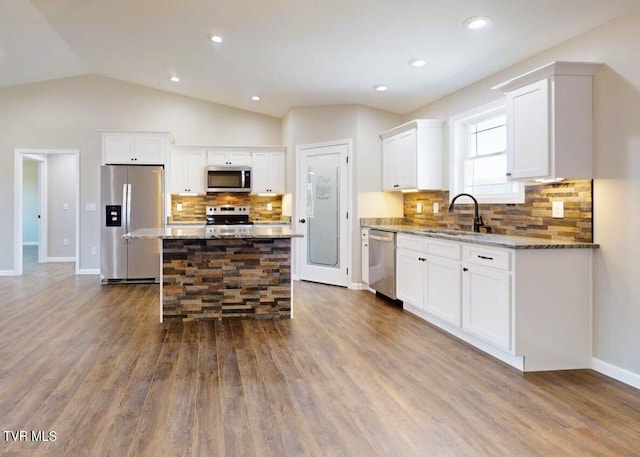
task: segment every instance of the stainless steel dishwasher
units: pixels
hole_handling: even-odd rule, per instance
[[[377,292],[382,294],[392,299],[396,299],[395,277],[396,267],[395,255],[396,247],[396,234],[392,232],[370,229],[369,234],[369,286]]]

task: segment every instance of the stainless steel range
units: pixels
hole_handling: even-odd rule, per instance
[[[206,206],[206,222],[207,226],[234,226],[238,228],[243,227],[251,227],[253,224],[249,220],[249,206],[244,206],[221,205],[219,206]]]

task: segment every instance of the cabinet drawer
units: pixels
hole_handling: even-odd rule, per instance
[[[403,248],[415,251],[423,252],[426,251],[426,239],[423,237],[409,235],[399,234],[397,237],[397,248]]]
[[[493,248],[470,244],[463,244],[462,251],[464,261],[497,269],[507,271],[511,270],[510,252],[505,250],[501,250]]]
[[[429,240],[426,242],[427,246],[426,253],[436,255],[452,259],[460,260],[461,256],[461,252],[460,245],[454,242],[438,241]]]

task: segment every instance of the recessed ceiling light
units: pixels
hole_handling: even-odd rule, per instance
[[[373,89],[379,92],[382,92],[387,91],[387,87],[383,85],[375,85],[374,84]]]
[[[416,67],[422,67],[426,65],[426,61],[425,61],[421,59],[412,59],[408,62],[409,64],[410,65]]]
[[[213,42],[217,43],[221,43],[222,41],[222,37],[218,35],[209,34],[209,39]]]
[[[490,25],[492,20],[486,16],[475,16],[465,20],[464,24],[468,29],[475,30],[481,29]]]
[[[176,76],[173,76],[169,79],[173,82],[179,82],[180,80],[180,78]]]
[[[255,101],[259,101],[261,100],[260,96],[255,95],[251,97],[251,100]]]

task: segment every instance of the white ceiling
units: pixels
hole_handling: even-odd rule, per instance
[[[9,86],[88,73],[97,74],[279,117],[283,116],[291,106],[339,104],[360,104],[404,114],[639,6],[639,0],[169,0],[0,0],[0,88]],[[490,28],[473,32],[463,27],[464,20],[475,15],[488,15],[493,21]],[[406,63],[416,56],[427,61],[427,66],[417,69]],[[221,45],[212,44],[206,37],[212,32],[225,38]],[[374,84],[388,85],[388,93],[379,93],[371,90]],[[249,100],[254,93],[263,97],[259,103]],[[182,78],[178,84],[168,80],[173,74]]]

